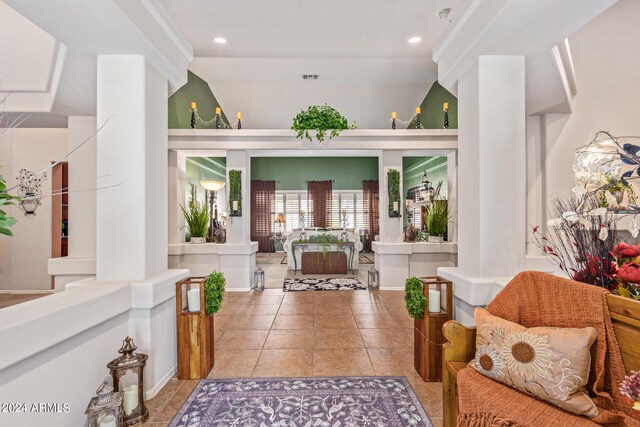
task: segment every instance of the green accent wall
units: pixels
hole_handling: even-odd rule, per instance
[[[251,180],[275,180],[277,190],[303,190],[307,188],[306,180],[334,180],[333,190],[347,190],[362,189],[362,180],[378,180],[378,157],[316,157],[312,158],[296,157],[252,157],[251,162]]]
[[[443,129],[443,111],[442,107],[444,102],[449,102],[449,109],[448,113],[449,119],[449,129],[458,129],[458,109],[457,98],[443,87],[436,81],[429,90],[421,105],[421,124],[424,129]],[[408,128],[415,128],[415,121],[412,120]]]
[[[447,163],[447,157],[443,156],[437,156],[435,157],[403,157],[403,201],[406,196],[408,189],[420,184],[425,171],[427,171],[427,177],[435,189],[438,182],[442,180],[442,186],[440,192],[440,197],[448,198]],[[408,226],[408,218],[404,214],[404,226]]]
[[[191,128],[191,111],[190,107],[191,101],[195,101],[197,105],[198,114],[204,121],[208,121],[214,117],[216,107],[221,107],[219,103],[209,87],[208,83],[192,72],[188,70],[188,82],[169,97],[168,104],[168,127],[171,129],[187,129]],[[216,125],[207,126],[203,126],[196,124],[196,128],[214,128]],[[229,123],[222,109],[222,119],[224,123]]]
[[[199,185],[200,180],[205,180],[226,181],[226,157],[187,157],[186,164],[186,175],[188,184],[194,184]]]

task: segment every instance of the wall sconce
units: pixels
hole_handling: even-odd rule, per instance
[[[41,175],[37,175],[32,172],[25,169],[21,169],[18,177],[17,178],[20,183],[19,195],[20,199],[20,206],[24,212],[25,216],[35,216],[36,209],[40,206],[42,194],[41,191],[41,184],[44,179],[46,179],[46,173],[42,173]]]

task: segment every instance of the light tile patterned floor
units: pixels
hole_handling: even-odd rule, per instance
[[[281,289],[267,289],[263,292],[241,293],[227,293],[221,310],[215,316],[216,349],[215,364],[209,378],[249,377],[332,376],[372,375],[402,375],[407,377],[436,427],[442,424],[442,383],[424,383],[413,368],[413,321],[406,313],[402,291],[332,291],[283,293]],[[194,388],[198,381],[180,381],[173,378],[155,398],[149,401],[150,419],[146,424],[157,427],[167,425]]]

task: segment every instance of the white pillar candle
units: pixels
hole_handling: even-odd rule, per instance
[[[199,312],[200,310],[200,290],[199,288],[195,288],[188,291],[187,292],[188,306],[188,310],[191,312]]]
[[[104,416],[98,420],[98,427],[117,427],[116,422],[116,418],[112,415],[109,414]]]
[[[233,206],[233,210],[236,211],[238,210],[238,201],[236,200],[234,200],[232,204]]]
[[[129,416],[138,405],[138,386],[135,384],[124,387],[124,391],[123,402],[123,407],[125,415]]]
[[[429,290],[429,299],[428,297],[429,311],[431,313],[439,313],[441,310],[440,292],[436,290]]]
[[[399,209],[399,207],[398,202],[393,202],[393,211],[398,211]]]

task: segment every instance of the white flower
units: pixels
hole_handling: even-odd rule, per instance
[[[609,191],[605,191],[605,197],[607,202],[609,206],[617,206],[617,204],[618,204],[616,199]]]
[[[640,230],[638,229],[636,219],[637,219],[637,215],[634,215],[634,216],[628,229],[628,230],[634,239],[635,238],[638,236]]]
[[[604,208],[599,208],[591,210],[588,214],[590,216],[602,216],[606,214],[607,212],[607,208],[603,207]]]
[[[608,240],[607,239],[609,235],[609,231],[606,227],[602,226],[599,233],[598,238],[602,241]]]
[[[576,198],[581,198],[586,195],[587,191],[585,187],[576,185],[572,189],[572,191]]]
[[[504,375],[505,364],[501,359],[496,348],[491,345],[483,345],[477,347],[476,355],[473,363],[476,370],[486,376],[499,381]]]
[[[556,227],[560,226],[563,222],[563,219],[557,218],[552,218],[554,219],[549,219],[547,223],[547,226],[552,227]]]
[[[552,363],[556,357],[556,353],[548,343],[548,335],[534,334],[527,332],[515,332],[506,335],[500,346],[499,351],[500,357],[508,369],[512,372],[522,377],[526,380],[530,380],[539,377],[547,377]]]
[[[572,211],[567,211],[569,212],[565,212],[562,214],[562,218],[566,221],[571,224],[575,224],[579,221],[579,217],[577,213]]]

